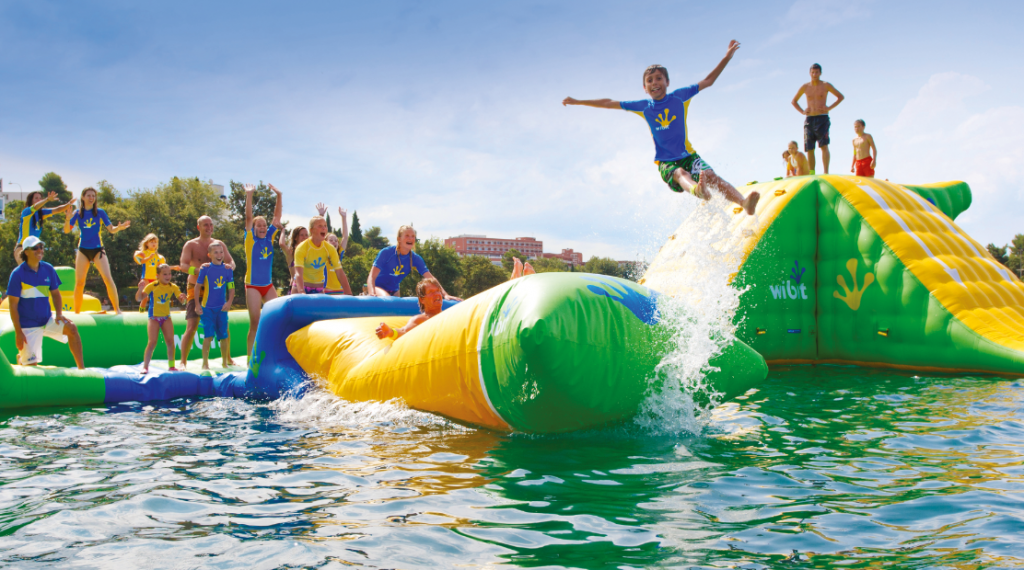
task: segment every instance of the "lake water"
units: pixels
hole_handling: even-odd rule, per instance
[[[699,434],[662,432],[635,425],[557,437],[510,436],[460,426],[391,404],[353,405],[318,391],[296,400],[267,404],[225,399],[179,400],[162,404],[37,410],[0,418],[0,564],[8,568],[448,568],[509,567],[634,568],[651,567],[738,568],[984,568],[1024,567],[1024,382],[989,378],[924,377],[855,368],[821,366],[774,369],[763,387],[717,409]]]

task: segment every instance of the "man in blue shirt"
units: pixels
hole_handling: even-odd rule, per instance
[[[37,236],[30,236],[23,241],[22,262],[11,274],[8,287],[10,314],[15,331],[18,354],[18,363],[24,366],[36,366],[42,361],[42,344],[44,336],[68,344],[78,368],[84,370],[84,363],[81,339],[75,325],[61,314],[63,302],[59,290],[61,282],[52,265],[42,261],[45,245]],[[55,316],[51,312],[51,299],[54,308]]]
[[[699,92],[713,85],[740,45],[737,41],[731,40],[725,57],[703,81],[668,93],[669,80],[667,70],[659,65],[652,65],[645,70],[643,77],[644,88],[651,98],[642,100],[620,102],[609,99],[579,100],[569,97],[563,100],[563,105],[581,105],[599,108],[628,110],[642,116],[649,124],[656,148],[655,162],[663,179],[674,192],[689,192],[707,201],[711,196],[708,187],[715,188],[729,200],[742,206],[747,214],[753,214],[760,196],[758,192],[752,192],[745,198],[728,182],[717,175],[696,153],[688,139],[687,114],[690,100]]]

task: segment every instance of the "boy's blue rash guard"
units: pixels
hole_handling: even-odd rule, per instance
[[[390,246],[381,250],[375,260],[373,266],[381,270],[375,282],[376,286],[388,291],[397,291],[403,279],[410,274],[411,267],[415,267],[421,276],[429,272],[422,258],[412,250],[409,254],[401,255],[397,254],[397,246]]]
[[[228,289],[234,288],[233,271],[222,263],[218,265],[214,264],[201,268],[197,277],[197,286],[204,286],[201,304],[203,308],[211,307],[218,310],[226,303]]]
[[[620,102],[621,108],[639,114],[648,122],[655,144],[657,162],[670,162],[680,160],[695,152],[688,138],[687,115],[689,102],[699,91],[699,86],[695,84],[672,91],[659,101],[648,99]]]
[[[110,220],[106,212],[102,209],[97,209],[97,213],[94,215],[92,209],[83,211],[77,210],[70,221],[70,225],[79,227],[80,231],[80,241],[78,247],[85,249],[95,249],[103,247],[100,232],[102,226],[105,225],[109,227],[113,225]]]

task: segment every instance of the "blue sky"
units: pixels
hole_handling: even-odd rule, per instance
[[[372,3],[42,2],[1,3],[0,177],[28,188],[51,169],[62,175],[74,191],[105,178],[122,191],[153,186],[176,175],[227,181],[269,181],[283,190],[288,219],[307,220],[318,200],[358,211],[365,224],[381,225],[387,234],[412,221],[423,237],[481,233],[497,237],[536,236],[550,252],[566,247],[619,259],[649,257],[695,205],[695,200],[668,192],[652,163],[654,150],[646,125],[632,113],[561,106],[563,97],[642,99],[641,71],[654,62],[668,67],[675,88],[699,81],[719,62],[731,38],[743,45],[717,84],[693,99],[689,125],[694,146],[718,173],[737,185],[782,175],[781,153],[789,139],[802,140],[802,118],[789,104],[813,61],[848,99],[832,113],[833,173],[849,171],[853,119],[863,118],[879,144],[878,176],[906,184],[965,179],[974,190],[974,206],[957,221],[978,241],[1003,244],[1024,230],[1024,84],[1023,3],[885,2],[666,2],[655,5],[592,2],[376,2]]]

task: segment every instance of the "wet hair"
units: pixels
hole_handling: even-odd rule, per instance
[[[296,243],[301,232],[307,229],[302,226],[298,226],[290,233],[290,243],[292,251],[294,251],[298,244]]]
[[[414,234],[418,236],[418,235],[415,229],[412,225],[403,225],[398,229],[396,241],[396,246],[401,240],[402,236],[407,230],[411,230]]]
[[[663,66],[659,64],[654,64],[645,69],[642,80],[645,85],[646,81],[646,77],[656,72],[660,72],[664,76],[666,81],[669,81],[669,75],[667,69]]]
[[[427,285],[435,285],[439,290],[443,290],[439,282],[434,278],[428,277],[422,279],[417,283],[415,291],[421,311],[424,310],[423,299],[427,292]]]
[[[821,66],[817,63],[813,63],[810,69],[817,69],[820,73],[822,70]]]
[[[34,203],[42,199],[43,195],[42,191],[34,191],[29,193],[25,200],[25,204],[27,208],[31,208]],[[42,213],[41,209],[33,214],[36,219],[37,228],[38,226],[39,228],[43,221]],[[35,196],[35,199],[32,197]]]
[[[862,119],[857,119],[856,121],[855,119],[855,124],[859,122],[862,127],[866,127],[866,124],[864,120]]]
[[[154,233],[149,233],[140,241],[137,252],[142,253],[146,252],[146,246],[150,241],[155,240],[159,241],[159,237]]]
[[[92,187],[88,187],[83,189],[80,195],[79,206],[79,210],[80,212],[84,211],[84,196],[87,192],[91,191],[96,195],[96,199],[93,204],[92,211],[93,216],[98,216],[98,191]]]

